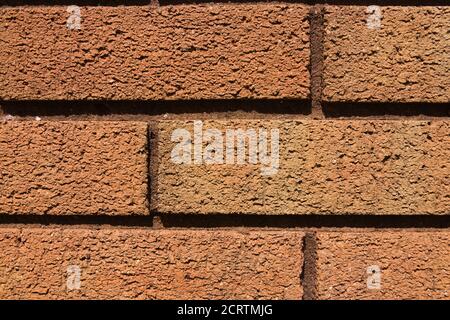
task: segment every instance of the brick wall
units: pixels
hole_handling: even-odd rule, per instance
[[[450,7],[443,2],[387,1],[316,1],[207,3],[188,1],[77,1],[21,1],[6,1],[0,12],[0,299],[450,299]]]

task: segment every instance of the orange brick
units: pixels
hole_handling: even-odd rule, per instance
[[[8,121],[0,123],[0,175],[1,179],[0,200],[0,213],[5,214],[47,214],[54,215],[77,214],[105,214],[109,215],[132,214],[148,214],[147,198],[148,181],[147,124],[142,122],[105,122],[85,121],[59,122],[29,121]]]
[[[317,291],[319,299],[450,299],[450,232],[446,231],[378,231],[362,230],[358,232],[317,232]]]
[[[448,44],[448,31],[450,27],[450,7],[440,6],[419,6],[415,7],[399,6],[382,6],[372,9],[366,6],[326,6],[325,18],[323,96],[324,100],[333,102],[352,101],[381,102],[417,102],[446,103],[450,101],[450,75],[449,71],[450,59],[450,48]]]
[[[306,99],[309,95],[309,39],[308,6],[296,4],[230,4],[165,6],[158,8],[147,6],[103,7],[80,7],[81,30],[69,30],[66,25],[70,16],[64,6],[0,8],[0,15],[0,99],[57,100],[111,99],[117,100],[273,98],[295,98]]]
[[[0,228],[0,298],[5,299],[301,299],[302,293],[300,278],[303,260],[302,251],[302,233],[288,231],[221,231],[156,230],[125,228],[106,229],[16,228]]]

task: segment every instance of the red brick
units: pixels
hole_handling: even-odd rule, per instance
[[[54,215],[77,214],[105,214],[109,215],[132,214],[148,214],[147,195],[148,158],[147,145],[147,124],[142,122],[77,121],[65,122],[23,121],[0,122],[0,174],[2,186],[0,190],[0,213],[5,214],[47,214]]]
[[[450,7],[440,6],[380,6],[381,19],[378,24],[370,18],[375,15],[368,13],[368,6],[326,6],[324,48],[324,81],[323,98],[327,101],[404,102],[419,102],[446,103],[450,101],[450,75],[449,71],[450,59],[450,49],[448,35],[450,27]],[[379,25],[379,28],[369,28],[368,23],[373,26]]]
[[[365,229],[358,232],[317,232],[317,291],[319,299],[450,299],[450,234],[449,230],[437,231],[408,231],[404,230],[392,231],[373,231]],[[374,265],[379,267],[381,278],[379,289],[373,285],[368,289],[367,281],[368,277],[367,268]]]
[[[309,94],[309,39],[308,6],[296,4],[207,4],[155,7],[147,6],[105,7],[81,7],[81,30],[69,30],[66,25],[69,15],[64,6],[0,8],[0,14],[0,99],[55,100],[111,99],[116,100],[207,99],[262,98],[307,98]]]
[[[155,230],[128,228],[100,229],[24,228],[0,228],[0,298],[5,299],[209,299],[299,299],[303,296],[300,281],[303,260],[302,251],[302,233],[287,231],[177,230]],[[81,273],[80,290],[67,290],[67,268],[71,265],[79,266]],[[75,282],[69,281],[71,289]]]

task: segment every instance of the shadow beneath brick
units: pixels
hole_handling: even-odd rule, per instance
[[[94,6],[117,6],[121,5],[125,6],[140,5],[150,5],[151,1],[152,0],[92,0],[4,0],[2,5],[11,6],[37,5],[53,6],[58,5],[63,5]]]
[[[448,6],[449,4],[448,0],[372,0],[369,2],[363,2],[360,0],[289,0],[280,1],[262,0],[257,1],[251,0],[125,0],[52,0],[4,0],[1,5],[8,6],[20,6],[35,5],[50,6],[59,5],[98,6],[134,6],[139,5],[143,6],[148,5],[161,6],[187,4],[196,4],[243,3],[253,4],[256,3],[296,3],[312,5],[317,4],[342,5],[354,5],[358,6],[379,5],[394,6],[392,5],[405,6]]]
[[[67,5],[90,6],[119,6],[152,5],[162,5],[160,6],[169,5],[192,4],[232,3],[254,3],[257,1],[251,0],[4,0],[3,5],[11,6],[34,5],[45,5],[49,6],[54,5]],[[258,3],[310,3],[313,1],[307,0],[303,1],[299,0],[271,1],[272,0],[259,0]]]
[[[449,6],[449,0],[373,0],[369,1],[353,0],[319,0],[310,2],[317,4],[342,5],[368,6],[370,5],[401,6]]]
[[[153,216],[149,214],[140,216],[117,216],[95,215],[61,215],[57,216],[47,215],[23,215],[25,214],[17,215],[7,215],[0,213],[0,226],[11,225],[19,225],[23,224],[41,226],[63,225],[66,226],[77,226],[84,225],[96,227],[121,226],[126,226],[153,227]]]
[[[393,216],[370,215],[366,216],[358,215],[283,215],[221,214],[204,214],[200,215],[190,214],[166,214],[154,213],[149,215],[131,216],[81,215],[60,215],[56,216],[46,215],[8,215],[0,213],[0,225],[28,224],[40,226],[59,225],[75,226],[84,225],[90,225],[94,227],[109,226],[163,228],[290,228],[316,229],[321,228],[385,228],[389,229],[422,228],[435,228],[444,229],[450,227],[450,220],[448,216],[414,215]]]
[[[284,228],[390,228],[446,228],[450,227],[450,219],[446,216],[411,215],[407,216],[384,216],[340,215],[270,215],[226,215],[222,214],[212,215],[193,215],[171,214],[161,214],[156,216],[160,219],[162,226],[167,228],[178,227],[241,227],[257,227],[261,228],[265,227]]]
[[[165,101],[141,101],[132,100],[128,101],[0,101],[0,111],[4,114],[21,117],[32,116],[64,116],[95,115],[99,116],[120,115],[163,115],[167,113],[180,115],[185,114],[204,114],[223,113],[235,111],[250,112],[265,114],[301,114],[305,115],[310,114],[311,110],[310,102],[307,100],[187,100]]]
[[[425,118],[432,117],[450,117],[450,103],[437,103],[439,104],[431,103],[361,103],[357,102],[353,103],[327,103],[323,102],[322,105],[324,116],[327,118],[352,117],[374,117],[378,118],[407,117]]]

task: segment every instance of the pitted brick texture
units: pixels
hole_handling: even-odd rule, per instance
[[[70,14],[66,12],[67,6],[0,8],[0,11],[0,95],[0,99],[57,99],[77,100],[82,99],[150,99],[223,99],[246,98],[307,98],[309,94],[309,24],[307,19],[308,7],[304,5],[290,4],[215,4],[211,5],[185,5],[156,8],[148,6],[104,7],[81,7],[81,30],[70,30],[65,26]]]
[[[319,232],[317,236],[318,257],[317,264],[317,287],[319,299],[450,299],[450,232],[446,231],[427,232],[423,231],[371,231],[367,230],[359,232]],[[368,275],[367,268],[374,265],[379,266],[381,274],[380,290],[371,285],[372,289],[368,289],[367,284]]]
[[[368,6],[326,6],[324,48],[324,83],[323,98],[327,101],[411,102],[435,102],[444,103],[450,101],[450,48],[449,44],[450,14],[450,7],[427,7],[381,6],[381,28],[368,28],[368,20],[375,26],[367,10]]]
[[[53,215],[76,214],[106,214],[110,215],[125,214],[148,214],[147,195],[148,156],[147,151],[147,124],[138,122],[89,122],[85,121],[63,122],[23,121],[9,121],[0,123],[0,175],[1,179],[0,200],[0,214],[49,214]]]
[[[303,260],[302,250],[303,233],[287,231],[206,231],[125,229],[108,229],[12,228],[1,228],[0,233],[0,299],[70,299],[74,298],[89,299],[266,299],[301,299],[300,277]],[[78,265],[81,270],[81,285],[79,290],[68,290],[66,286],[67,280],[67,269],[68,265]]]
[[[159,168],[155,174],[157,183],[152,192],[155,200],[151,205],[160,212],[180,213],[315,214],[373,214],[377,215],[420,214],[450,214],[450,180],[449,173],[450,145],[448,121],[334,120],[229,120],[203,121],[203,131],[214,128],[225,134],[225,129],[279,129],[279,169],[276,174],[262,177],[260,160],[257,164],[248,164],[248,156],[245,164],[179,164],[172,162],[171,153],[178,142],[171,142],[171,136],[175,129],[183,128],[189,131],[192,138],[188,145],[194,141],[193,121],[166,120],[158,122],[159,140],[156,157]]]

